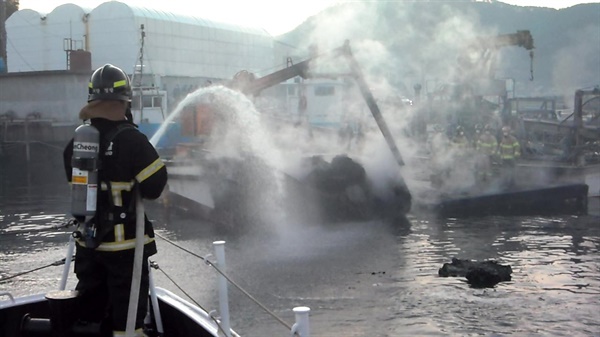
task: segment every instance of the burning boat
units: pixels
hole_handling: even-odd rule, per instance
[[[334,220],[371,219],[375,217],[396,217],[405,215],[411,207],[411,194],[399,171],[404,162],[391,133],[352,53],[349,42],[330,53],[312,58],[259,78],[246,71],[239,72],[233,80],[199,89],[186,97],[151,138],[152,144],[158,144],[171,125],[176,125],[187,141],[180,141],[172,147],[158,147],[168,166],[170,195],[180,204],[186,203],[216,221],[227,224],[268,221],[264,214],[284,213],[303,216],[316,215],[321,219]],[[316,138],[327,144],[336,143],[339,136],[338,129],[311,126],[304,120],[287,121],[272,115],[258,112],[252,102],[263,90],[293,78],[309,79],[320,76],[313,71],[317,57],[321,65],[323,59],[348,61],[345,74],[336,75],[352,79],[363,98],[396,163],[396,172],[383,185],[375,183],[361,158],[351,156],[348,152],[325,147],[318,150],[300,151]]]

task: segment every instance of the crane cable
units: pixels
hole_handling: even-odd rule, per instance
[[[533,63],[534,53],[532,49],[529,53],[530,57],[530,81],[532,81],[534,80],[533,67]]]

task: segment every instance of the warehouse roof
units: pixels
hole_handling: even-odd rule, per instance
[[[145,72],[165,76],[199,76],[211,78],[229,78],[241,69],[257,72],[273,67],[273,37],[263,29],[217,22],[185,13],[176,13],[154,8],[130,5],[120,1],[107,1],[91,9],[72,4],[60,5],[46,15],[35,11],[26,9],[15,12],[6,22],[8,39],[7,54],[7,68],[9,72],[56,70],[68,69],[71,60],[67,52],[81,50],[90,51],[92,69],[108,62],[124,69],[133,69],[140,62],[147,66]],[[141,33],[142,28],[145,36],[142,55]]]
[[[158,9],[140,6],[129,5],[118,1],[110,1],[109,4],[118,3],[127,6],[131,9],[134,15],[149,18],[161,20],[206,26],[213,28],[238,31],[246,33],[261,34],[269,35],[263,28],[254,28],[231,24],[223,23],[191,15],[187,15],[169,12]]]

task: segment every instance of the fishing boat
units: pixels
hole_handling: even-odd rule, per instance
[[[511,113],[518,117],[518,129],[519,135],[525,149],[525,158],[517,167],[526,180],[532,181],[536,176],[535,172],[546,172],[545,178],[560,181],[586,183],[589,187],[589,198],[600,198],[600,87],[596,86],[592,88],[580,89],[575,92],[572,111],[559,114],[553,104],[547,104],[543,101],[537,100],[538,104],[533,110],[535,114],[528,113],[531,109],[519,109],[519,103],[522,99],[515,99],[512,105]],[[526,102],[532,102],[530,97]],[[542,183],[538,177],[537,182]]]
[[[444,142],[448,144],[459,126],[467,138],[477,139],[477,126],[487,125],[501,136],[500,129],[508,125],[519,142],[522,154],[516,162],[509,184],[501,177],[508,172],[498,162],[492,163],[494,175],[479,182],[475,175],[477,153],[471,148],[463,149],[447,145],[448,151],[433,154],[429,151],[423,151],[421,163],[425,172],[433,167],[434,175],[420,179],[431,184],[420,184],[415,196],[419,207],[434,211],[443,216],[461,216],[556,213],[569,214],[587,214],[589,203],[595,204],[600,196],[600,159],[599,154],[600,134],[598,124],[600,113],[600,90],[593,88],[576,91],[572,113],[564,116],[559,116],[555,99],[550,97],[515,97],[509,98],[509,81],[495,78],[494,55],[498,49],[508,46],[520,46],[529,51],[533,63],[533,39],[529,31],[516,31],[518,33],[478,39],[469,47],[481,52],[478,57],[467,58],[469,67],[457,65],[466,72],[460,72],[455,86],[425,83],[428,101],[420,108],[443,129],[447,122]],[[433,124],[428,127],[423,121],[423,137],[434,138]]]
[[[175,204],[185,205],[214,220],[226,223],[249,223],[248,219],[266,207],[265,201],[278,191],[285,191],[279,196],[299,214],[321,214],[327,220],[367,219],[375,217],[404,216],[411,208],[411,195],[399,169],[404,163],[393,136],[353,55],[348,42],[327,54],[315,56],[259,78],[248,72],[242,70],[231,80],[213,84],[189,94],[150,137],[153,144],[170,144],[157,147],[165,161],[169,172],[169,198],[176,199]],[[321,143],[330,144],[338,141],[340,128],[332,128],[331,124],[340,125],[339,118],[334,122],[321,116],[310,121],[297,112],[290,118],[256,111],[254,105],[262,91],[291,79],[311,79],[337,76],[352,81],[355,93],[362,97],[378,128],[397,166],[397,174],[380,186],[375,186],[371,172],[366,168],[368,160],[352,155],[348,151],[324,147],[319,151],[304,153],[295,151],[318,138]],[[318,58],[320,66],[327,63],[340,64],[339,59],[347,62],[343,73],[318,73],[314,65]],[[294,144],[284,150],[277,136],[293,135]],[[252,134],[267,128],[273,142],[265,142],[262,135]],[[318,79],[319,86],[304,85],[303,90],[327,91]],[[264,155],[272,149],[279,152],[280,159],[272,160]],[[174,132],[179,134],[175,141],[163,139],[172,139]],[[300,101],[310,95],[301,94]],[[300,103],[300,112],[304,109]]]

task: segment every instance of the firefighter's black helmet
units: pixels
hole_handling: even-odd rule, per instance
[[[112,100],[130,102],[132,93],[129,77],[123,70],[110,64],[107,64],[94,71],[90,78],[88,94],[88,102],[99,100]]]

